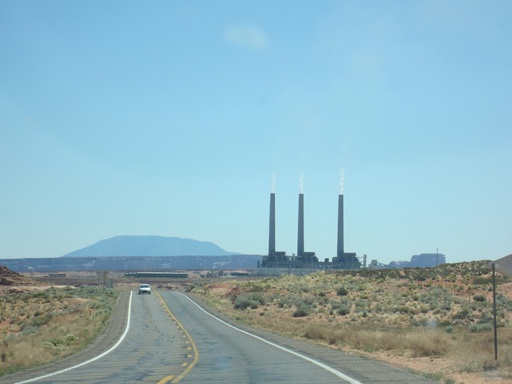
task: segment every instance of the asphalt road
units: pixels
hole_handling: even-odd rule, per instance
[[[188,297],[176,291],[162,291],[147,295],[130,295],[126,291],[122,294],[111,324],[107,332],[101,336],[96,344],[78,354],[54,364],[0,378],[1,383],[135,383],[139,382],[158,383],[310,383],[434,383],[424,378],[375,362],[304,342],[285,338],[239,325],[231,325],[217,313],[208,313]]]

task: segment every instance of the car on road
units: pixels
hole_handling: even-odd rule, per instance
[[[148,284],[140,284],[138,291],[138,294],[151,294],[151,286]]]

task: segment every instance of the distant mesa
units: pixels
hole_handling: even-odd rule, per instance
[[[103,240],[94,244],[67,254],[61,257],[95,257],[136,256],[224,256],[237,255],[237,253],[225,251],[225,250],[213,243],[184,238],[174,237],[152,236],[118,236]]]
[[[22,272],[90,271],[130,271],[187,270],[191,269],[200,270],[212,269],[217,270],[228,270],[255,269],[262,256],[235,253],[226,251],[213,243],[175,237],[149,236],[117,236],[109,239],[102,240],[94,244],[67,254],[61,257],[49,258],[0,259],[0,265],[6,265],[11,271]]]
[[[444,254],[436,253],[423,253],[425,254],[416,255],[412,256],[410,261],[392,261],[389,266],[397,268],[414,268],[418,267],[422,268],[427,267],[434,267],[438,265],[445,264],[446,262],[446,258]]]

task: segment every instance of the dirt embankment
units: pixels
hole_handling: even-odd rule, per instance
[[[29,289],[32,287],[45,287],[48,285],[29,278],[18,273],[10,270],[5,266],[0,266],[0,290],[17,291]]]

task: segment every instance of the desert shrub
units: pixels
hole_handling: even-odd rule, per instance
[[[487,310],[483,311],[478,322],[481,323],[489,323],[493,321],[493,314],[491,310]]]
[[[331,333],[329,329],[322,325],[315,324],[311,324],[306,327],[304,334],[304,337],[308,339],[315,340],[327,340],[329,333]]]
[[[512,311],[512,300],[502,294],[498,294],[496,298],[496,303],[498,308],[500,308],[504,310]]]
[[[469,316],[470,312],[468,308],[463,308],[452,316],[454,317],[452,318],[457,319],[465,319]]]
[[[301,285],[300,287],[300,291],[302,291],[304,293],[309,293],[311,289],[309,286],[305,285]]]
[[[480,294],[477,294],[473,296],[474,301],[480,302],[484,302],[486,301],[486,297],[484,295]]]
[[[235,309],[246,309],[248,308],[255,309],[259,307],[259,305],[265,305],[265,298],[261,293],[257,292],[253,292],[249,293],[240,295],[235,299],[234,306]]]
[[[304,337],[313,340],[322,340],[326,342],[330,345],[334,345],[347,342],[349,338],[350,333],[342,329],[334,329],[331,327],[326,327],[325,325],[317,324],[311,324],[306,327],[306,329],[304,333]]]
[[[346,296],[348,293],[347,289],[343,286],[340,286],[337,290],[337,295],[340,296]]]
[[[486,277],[478,277],[473,280],[473,285],[483,285],[492,284],[492,277],[490,276]]]
[[[395,308],[394,309],[395,312],[400,313],[407,314],[412,312],[412,308],[409,307],[405,305],[402,305]]]
[[[361,312],[365,312],[369,307],[369,302],[366,300],[357,300],[355,303],[355,311],[359,313]]]
[[[52,318],[52,314],[51,312],[40,316],[36,316],[30,319],[28,322],[27,326],[34,327],[39,327],[44,325],[48,323]]]
[[[427,276],[424,274],[420,274],[417,276],[417,280],[420,281],[425,281],[427,280]]]
[[[477,333],[475,332],[488,331],[493,330],[493,326],[492,323],[480,323],[476,324],[471,324],[469,327],[470,332]]]
[[[417,334],[415,335],[410,335],[408,341],[409,347],[414,357],[439,357],[445,355],[449,349],[449,342],[447,338],[437,334]]]
[[[264,292],[269,287],[265,287],[262,285],[258,285],[252,284],[249,291],[252,292]]]
[[[79,341],[79,337],[78,337],[73,334],[67,334],[65,337],[65,343],[68,345],[73,345],[78,343]]]
[[[311,297],[307,300],[296,294],[288,294],[290,295],[282,296],[278,296],[277,303],[278,307],[281,308],[289,308],[301,305],[307,301],[311,303],[314,301]]]
[[[311,311],[310,310],[306,305],[300,305],[293,314],[293,317],[305,317],[309,315]]]
[[[465,355],[461,356],[461,360],[458,365],[458,371],[463,372],[471,373],[472,372],[478,372],[495,370],[500,366],[500,361],[494,359],[494,354],[490,351],[481,349],[478,353],[473,353],[469,355]]]
[[[344,316],[348,315],[350,312],[350,308],[345,304],[341,304],[338,309],[337,312],[339,315]]]
[[[64,348],[66,344],[64,340],[60,338],[56,337],[54,337],[47,341],[45,344],[47,347],[58,348]]]
[[[23,324],[20,328],[20,330],[23,336],[27,336],[32,335],[37,333],[39,329],[39,327],[36,327],[28,326],[25,324]]]
[[[195,290],[200,291],[203,287],[203,283],[195,283],[185,287],[185,292],[191,292]]]
[[[33,295],[34,298],[39,298],[37,299],[45,298],[49,298],[50,296],[50,290],[41,290],[43,291],[35,292]]]
[[[369,352],[379,350],[395,350],[402,349],[401,337],[393,332],[389,332],[373,331],[360,329],[356,329],[342,334],[341,333],[342,341],[355,348]]]

